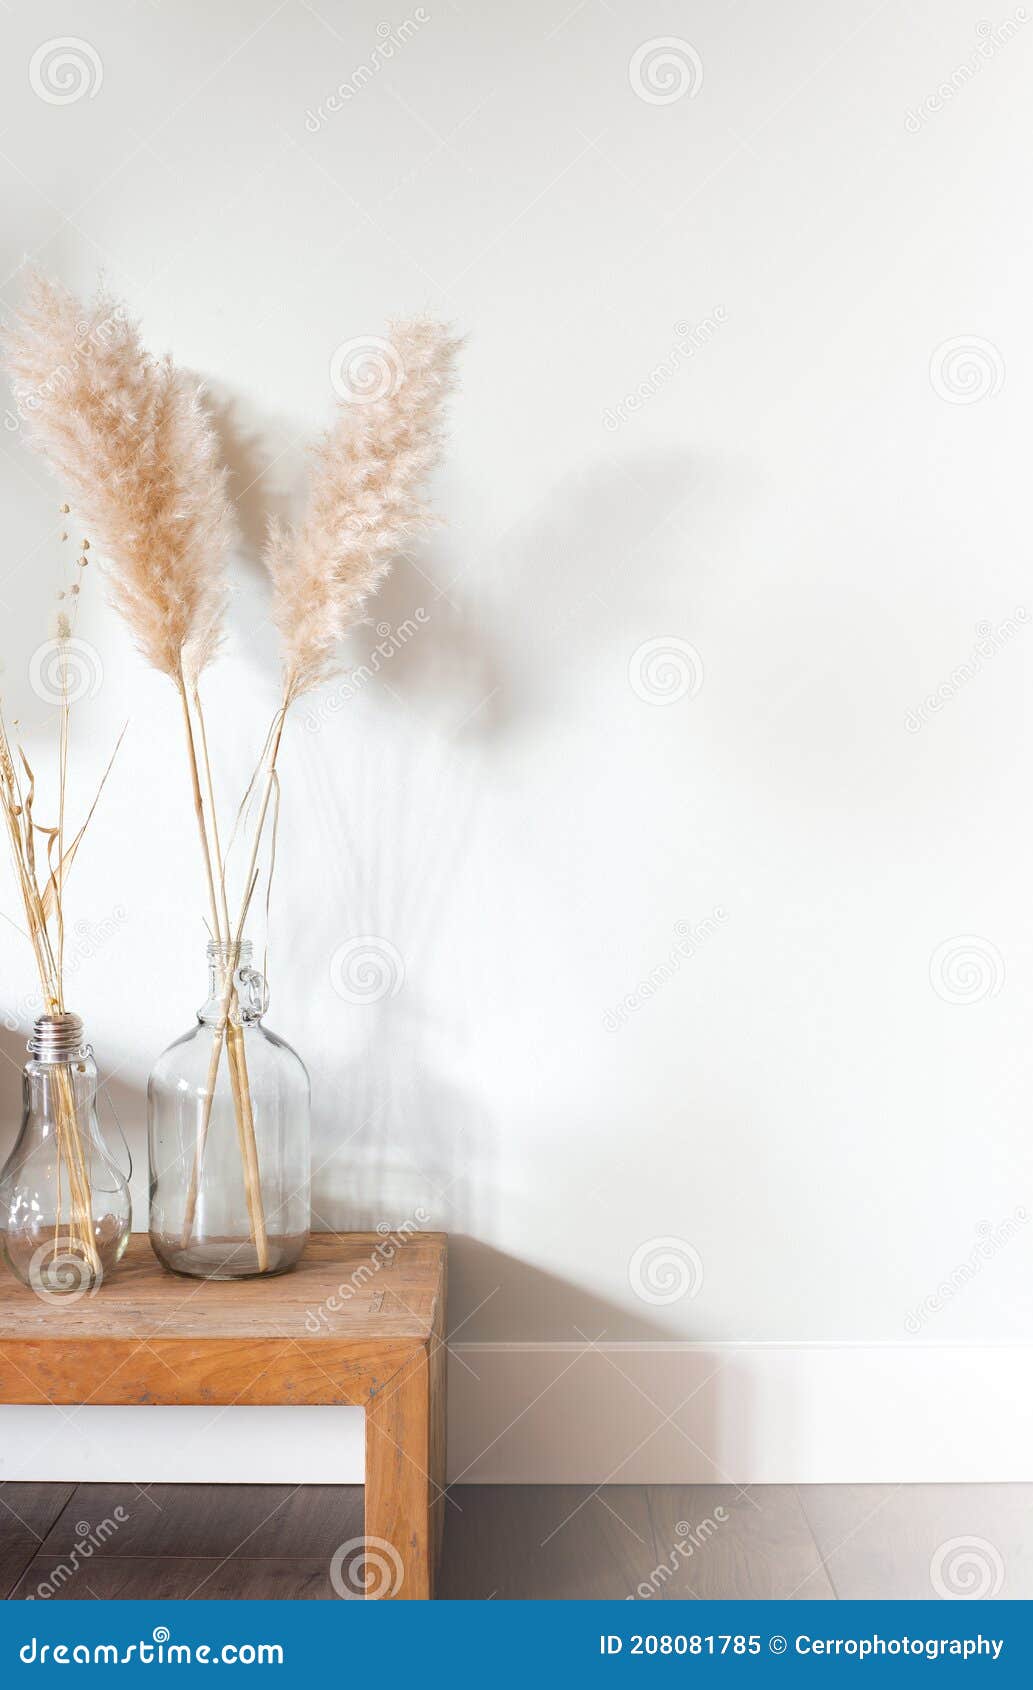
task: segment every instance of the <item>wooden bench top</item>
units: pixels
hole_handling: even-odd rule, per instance
[[[162,1339],[411,1339],[425,1342],[435,1328],[439,1300],[443,1296],[446,1235],[437,1233],[383,1233],[313,1234],[297,1268],[279,1277],[233,1281],[202,1281],[174,1275],[161,1268],[144,1233],[133,1234],[123,1261],[95,1293],[43,1301],[7,1272],[0,1272],[0,1344],[7,1340]]]
[[[143,1234],[133,1235],[124,1260],[96,1292],[47,1301],[0,1271],[0,1403],[88,1405],[360,1405],[366,1412],[365,1536],[375,1551],[365,1574],[367,1595],[423,1599],[431,1595],[443,1515],[445,1472],[446,1236],[437,1232],[314,1234],[299,1265],[285,1276],[232,1282],[192,1280],[163,1271]]]

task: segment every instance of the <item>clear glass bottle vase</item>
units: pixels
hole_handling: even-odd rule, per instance
[[[15,1275],[44,1299],[80,1296],[96,1289],[125,1252],[131,1229],[131,1206],[128,1181],[104,1143],[97,1114],[97,1070],[78,1015],[65,1013],[40,1016],[35,1023],[23,1072],[23,1116],[19,1134],[0,1175],[0,1223],[4,1256]]]
[[[251,944],[208,943],[209,994],[197,1017],[197,1026],[170,1046],[156,1062],[148,1084],[150,1175],[150,1239],[156,1254],[166,1269],[193,1277],[225,1280],[283,1273],[297,1264],[307,1242],[310,1220],[310,1096],[307,1070],[294,1050],[261,1023],[267,999],[265,980],[252,966]]]

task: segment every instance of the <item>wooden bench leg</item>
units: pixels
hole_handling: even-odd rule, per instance
[[[366,1598],[391,1599],[429,1599],[433,1594],[435,1568],[440,1542],[444,1497],[444,1346],[435,1336],[371,1397],[366,1409],[365,1506]]]

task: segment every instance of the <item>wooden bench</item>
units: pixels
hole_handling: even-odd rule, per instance
[[[230,1282],[200,1281],[162,1271],[144,1234],[134,1234],[123,1262],[96,1293],[46,1302],[0,1271],[0,1402],[25,1404],[358,1405],[366,1410],[365,1529],[367,1550],[382,1570],[368,1572],[364,1589],[400,1599],[431,1598],[443,1522],[445,1471],[445,1353],[446,1237],[439,1233],[314,1235],[298,1268],[279,1278]],[[383,1577],[385,1554],[393,1571]]]

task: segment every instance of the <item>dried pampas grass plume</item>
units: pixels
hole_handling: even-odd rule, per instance
[[[336,419],[314,451],[307,511],[297,532],[272,524],[264,558],[273,582],[273,616],[282,641],[285,709],[299,696],[315,688],[334,671],[340,637],[361,618],[364,606],[388,573],[396,555],[412,537],[428,529],[436,521],[419,492],[442,455],[444,405],[454,385],[456,357],[461,343],[442,324],[421,318],[390,325],[391,378],[386,393],[371,397],[363,392],[358,371],[351,387],[343,374],[343,398]]]
[[[155,359],[143,348],[137,327],[121,304],[104,295],[85,306],[61,286],[38,274],[30,279],[27,302],[6,329],[3,355],[31,440],[74,491],[76,508],[107,559],[110,594],[147,660],[173,680],[180,697],[191,784],[214,938],[228,937],[229,918],[198,677],[219,646],[226,597],[225,564],[236,527],[213,431],[202,407],[198,385],[168,359]],[[245,1054],[239,1026],[229,1026],[228,1011],[213,1047],[206,1103],[205,1131],[224,1036],[228,1045],[234,1105],[245,1161],[245,1188],[260,1272],[267,1265],[268,1253]]]
[[[121,304],[104,294],[87,306],[60,285],[37,273],[30,277],[26,302],[6,327],[3,357],[31,440],[74,494],[76,509],[108,561],[107,577],[111,595],[145,657],[180,686],[193,684],[218,647],[226,595],[225,560],[236,529],[224,471],[218,464],[215,437],[202,406],[198,384],[166,359],[155,359],[143,348],[137,327]]]

